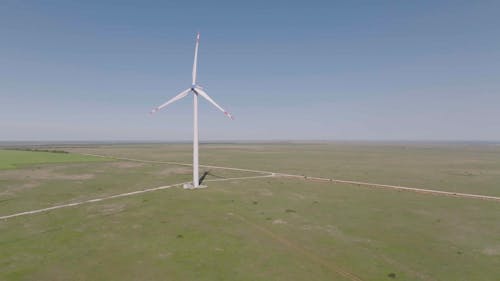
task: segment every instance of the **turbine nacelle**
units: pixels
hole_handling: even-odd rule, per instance
[[[224,112],[225,115],[232,120],[234,120],[234,117],[228,112]]]
[[[170,104],[185,97],[190,93],[192,93],[198,96],[200,96],[204,98],[214,106],[222,112],[229,118],[233,120],[234,120],[233,116],[219,105],[204,91],[202,87],[198,86],[194,86],[185,90],[172,98],[163,104],[155,108],[150,111],[150,114],[153,114],[169,105]]]

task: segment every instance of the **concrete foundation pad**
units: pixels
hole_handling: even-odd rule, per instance
[[[183,185],[183,188],[186,189],[200,189],[208,187],[205,185],[199,185],[198,187],[194,187],[192,183],[187,183]]]

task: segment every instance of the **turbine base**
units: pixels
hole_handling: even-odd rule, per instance
[[[185,183],[184,185],[183,183],[183,188],[186,189],[200,189],[208,187],[205,185],[200,185],[197,187],[193,187],[195,186],[191,183]]]

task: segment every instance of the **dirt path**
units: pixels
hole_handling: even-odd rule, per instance
[[[63,208],[78,206],[84,204],[93,203],[116,198],[125,197],[166,189],[168,188],[181,186],[186,183],[171,184],[173,185],[162,186],[140,190],[103,197],[76,202],[69,203],[57,205],[51,207],[12,214],[10,215],[0,216],[0,220],[13,218],[16,217],[41,213]],[[219,179],[214,179],[204,180],[207,182],[223,181],[236,180],[243,180],[261,178],[272,177],[275,175],[264,175],[262,176],[255,176],[239,177]]]
[[[118,194],[104,197],[86,200],[78,202],[69,203],[65,204],[57,205],[51,207],[40,209],[22,212],[4,216],[0,216],[0,220],[12,218],[21,216],[30,215],[46,212],[53,210],[70,207],[78,206],[84,204],[93,203],[111,199],[130,196],[159,190],[165,189],[182,185],[184,183],[179,183],[177,184],[163,186],[125,193]]]
[[[341,183],[361,186],[365,186],[374,188],[389,189],[393,189],[427,194],[466,198],[467,198],[496,201],[500,202],[500,197],[491,196],[465,193],[446,191],[430,189],[417,188],[401,186],[372,183],[356,181],[343,180],[339,180],[331,178],[326,178],[312,177],[296,175],[284,174],[276,173],[276,175],[280,176],[300,178],[306,180],[321,182]]]
[[[118,157],[106,155],[91,154],[85,153],[74,153],[77,154],[88,156],[98,157],[117,160],[132,161],[137,162],[148,163],[167,164],[185,166],[192,166],[192,164],[179,162],[162,161],[150,160],[137,159],[129,158]],[[270,174],[274,174],[273,172],[257,170],[246,169],[229,167],[218,166],[208,165],[199,165],[200,167],[218,169],[230,170],[235,171],[239,171],[259,173]]]
[[[463,193],[445,191],[410,187],[391,185],[363,182],[357,181],[341,180],[330,178],[313,177],[283,173],[248,169],[208,165],[199,165],[202,167],[237,171],[252,172],[267,175],[241,177],[206,180],[211,182],[220,181],[251,179],[271,177],[287,177],[320,182],[331,183],[339,183],[385,189],[391,189],[435,195],[474,199],[487,200],[500,202],[500,197]],[[41,213],[57,209],[76,206],[84,204],[97,202],[110,199],[134,195],[154,191],[183,185],[185,183],[178,183],[176,184],[152,188],[120,194],[99,198],[77,202],[64,204],[36,210],[22,212],[10,215],[0,216],[0,220],[21,216]],[[192,166],[191,164],[185,163],[160,161],[126,158],[102,155],[81,153],[83,155],[120,160],[147,163],[168,164],[186,166]]]
[[[320,182],[339,183],[370,187],[372,188],[391,189],[414,192],[426,194],[474,199],[487,200],[500,202],[500,197],[493,196],[463,193],[430,189],[409,187],[394,185],[379,184],[366,182],[343,180],[331,178],[313,177],[308,176],[291,174],[268,171],[256,170],[239,168],[207,165],[200,165],[200,167],[229,170],[259,173],[278,176],[288,177]],[[192,166],[192,164],[186,163],[162,161],[147,160],[127,158],[118,157],[94,154],[80,153],[82,155],[106,158],[118,160],[133,161],[137,162],[152,163],[177,165],[188,166]]]

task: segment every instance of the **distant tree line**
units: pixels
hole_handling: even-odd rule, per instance
[[[32,147],[15,147],[13,148],[5,148],[8,150],[26,151],[35,152],[39,152],[58,153],[64,153],[64,154],[69,153],[69,152],[62,150],[52,149],[30,148]]]

